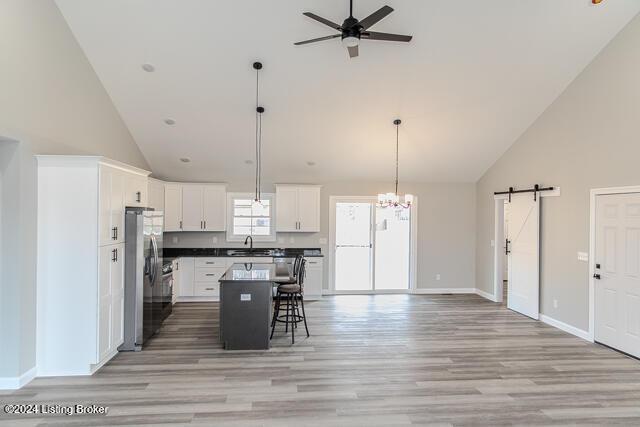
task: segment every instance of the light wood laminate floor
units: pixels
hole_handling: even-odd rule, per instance
[[[72,417],[0,417],[0,422],[10,425],[53,424],[99,425],[134,424],[272,425],[319,426],[432,424],[437,425],[491,425],[640,424],[640,362],[598,345],[591,344],[540,322],[533,321],[475,295],[382,295],[374,296],[337,296],[306,304],[311,338],[305,338],[300,327],[296,346],[290,346],[290,337],[278,331],[271,351],[228,352],[217,343],[218,307],[213,303],[178,304],[159,334],[142,353],[121,353],[92,377],[39,378],[15,393],[1,392],[1,402],[90,403],[109,405],[108,416]]]

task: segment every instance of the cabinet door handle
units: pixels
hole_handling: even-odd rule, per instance
[[[113,227],[112,230],[112,240],[117,240],[117,227]]]
[[[209,290],[212,291],[215,289],[213,288],[205,288],[205,290]]]
[[[206,221],[207,220],[203,221],[203,229],[207,230],[206,229]]]
[[[117,262],[117,249],[113,249],[112,252],[112,262]]]
[[[179,222],[179,227],[182,231],[183,225],[183,223],[181,219]]]
[[[136,193],[136,202],[141,202],[141,192],[139,191],[137,192]]]

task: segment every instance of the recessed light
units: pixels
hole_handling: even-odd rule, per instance
[[[253,160],[245,160],[245,164],[250,165],[254,163]]]
[[[175,125],[176,121],[174,119],[168,118],[164,120],[165,124],[170,125],[170,126]]]
[[[316,164],[316,162],[312,161],[308,161],[306,162],[308,166],[315,166]]]
[[[188,163],[191,162],[191,159],[187,158],[180,158],[179,160],[184,163]]]
[[[145,63],[143,64],[142,65],[142,69],[147,72],[153,72],[155,71],[155,67],[151,64],[149,63]]]

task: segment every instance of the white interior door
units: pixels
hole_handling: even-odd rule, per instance
[[[373,220],[373,203],[367,202],[337,202],[335,209],[335,250],[334,254],[335,264],[335,277],[334,282],[336,291],[371,291],[373,287],[372,273],[373,261],[372,257],[373,251],[372,226]]]
[[[595,340],[599,342],[640,358],[640,194],[598,195],[596,200],[595,273]]]
[[[509,248],[508,261],[508,308],[535,319],[539,319],[539,264],[540,196],[534,198],[533,194],[527,193],[512,195],[509,207],[505,212],[508,216],[508,244]]]

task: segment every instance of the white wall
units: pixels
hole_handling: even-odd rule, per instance
[[[3,187],[2,202],[2,265],[0,329],[0,378],[19,376],[35,366],[36,212],[36,164],[33,154],[84,154],[103,155],[146,169],[147,164],[55,5],[52,0],[1,0],[0,9],[0,141],[0,161]]]
[[[417,288],[475,288],[475,185],[471,183],[437,183],[431,184],[409,183],[401,183],[399,192],[415,194],[419,199],[418,214]],[[326,256],[328,247],[320,243],[321,238],[329,239],[329,196],[375,196],[380,192],[393,191],[393,182],[388,182],[332,182],[322,183],[321,198],[321,232],[308,234],[298,233],[278,233],[278,238],[284,238],[282,242],[256,243],[255,247],[320,247]],[[170,233],[164,241],[165,247],[242,247],[242,243],[226,242],[224,233],[180,232],[182,233]],[[238,192],[252,192],[252,186],[248,183],[243,185],[237,183],[229,186],[229,191]],[[324,287],[327,288],[328,262],[325,262],[325,280]],[[275,191],[273,186],[264,185],[263,192]],[[441,274],[441,280],[436,282],[436,274]],[[178,242],[173,244],[173,237],[177,237]],[[213,237],[217,237],[218,243],[213,243]],[[290,238],[295,240],[292,244]]]
[[[636,17],[496,163],[486,173],[477,183],[477,222],[476,277],[478,289],[493,293],[493,251],[490,244],[494,231],[494,206],[492,192],[513,186],[523,188],[536,183],[561,187],[561,197],[544,198],[542,202],[541,267],[541,313],[584,330],[588,330],[588,264],[577,260],[577,251],[589,252],[589,192],[590,188],[640,184],[640,17]],[[558,300],[558,308],[553,308],[553,300]]]

